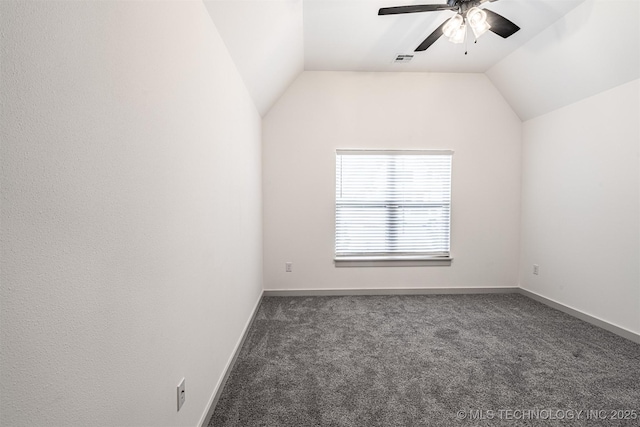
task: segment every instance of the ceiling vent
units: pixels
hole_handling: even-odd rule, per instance
[[[394,62],[397,63],[403,63],[411,61],[414,55],[402,54],[398,54],[395,59]]]

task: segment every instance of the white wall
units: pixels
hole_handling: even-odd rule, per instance
[[[640,0],[587,0],[486,72],[488,76],[512,106],[521,119],[525,121],[636,79],[640,78]]]
[[[521,287],[636,333],[640,333],[640,108],[640,82],[635,80],[524,123],[523,128],[523,169]],[[540,265],[540,275],[532,275],[533,263]]]
[[[202,2],[15,2],[1,1],[1,7],[2,109],[2,217],[1,326],[2,426],[141,426],[194,426],[200,421],[261,291],[261,120]],[[185,376],[187,399],[182,411],[176,413],[176,385]]]
[[[517,285],[519,225],[521,122],[485,76],[475,74],[304,72],[278,101],[263,120],[263,183],[264,277],[265,289],[390,288],[401,287],[505,287]],[[451,267],[399,267],[335,268],[333,262],[334,244],[335,148],[414,148],[453,149],[452,253],[454,260]],[[293,262],[293,273],[285,273],[285,262]]]

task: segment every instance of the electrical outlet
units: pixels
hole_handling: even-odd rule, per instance
[[[292,272],[292,262],[286,262],[285,265],[285,271],[288,272]]]
[[[535,264],[533,264],[533,274],[535,275],[539,275],[539,265]]]
[[[183,405],[185,401],[186,397],[185,392],[185,379],[183,378],[177,387],[177,410],[179,411]]]

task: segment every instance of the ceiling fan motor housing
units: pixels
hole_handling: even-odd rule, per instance
[[[447,5],[451,7],[457,7],[459,8],[459,12],[464,15],[468,9],[469,9],[480,4],[482,2],[479,0],[447,0]]]

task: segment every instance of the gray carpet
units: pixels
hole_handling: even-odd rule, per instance
[[[640,425],[640,346],[518,294],[485,295],[310,297],[265,297],[212,417],[210,426],[392,426],[589,425]]]

